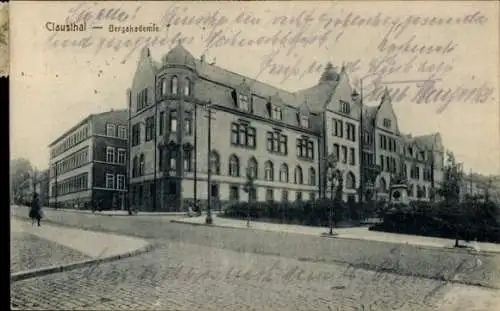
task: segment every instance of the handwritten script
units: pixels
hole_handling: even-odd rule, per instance
[[[92,50],[96,56],[109,50],[123,55],[122,63],[126,62],[143,47],[168,49],[180,41],[187,45],[201,45],[205,47],[204,53],[215,54],[222,49],[242,49],[246,53],[257,48],[266,52],[260,59],[258,75],[278,76],[282,83],[292,78],[299,79],[312,75],[319,77],[323,71],[327,59],[314,59],[315,55],[334,55],[350,43],[364,41],[358,45],[364,56],[335,60],[345,65],[355,87],[363,77],[370,76],[364,84],[365,101],[379,101],[382,91],[387,87],[394,103],[435,104],[437,113],[444,111],[450,103],[463,103],[478,104],[493,100],[495,88],[475,74],[459,80],[460,85],[446,83],[457,74],[457,63],[463,61],[464,48],[471,49],[462,45],[461,38],[440,35],[450,29],[462,29],[481,33],[483,27],[491,22],[485,12],[472,8],[470,12],[453,14],[453,9],[445,15],[427,15],[403,14],[398,16],[375,11],[371,13],[336,8],[308,9],[285,15],[278,11],[241,9],[235,12],[221,9],[199,10],[194,7],[177,3],[169,6],[152,20],[149,15],[148,22],[160,23],[162,32],[120,35],[103,31],[86,33],[79,37],[73,33],[51,33],[47,35],[47,45],[54,49],[77,49]],[[141,6],[130,8],[102,3],[87,4],[83,3],[69,9],[66,22],[109,23],[121,23],[126,25],[137,22],[143,10]],[[360,33],[366,34],[361,38]]]

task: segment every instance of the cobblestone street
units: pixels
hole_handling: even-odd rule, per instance
[[[240,310],[290,310],[389,310],[429,310],[434,308],[448,288],[443,282],[349,268],[339,265],[305,262],[273,256],[246,254],[200,246],[177,243],[169,243],[156,251],[140,257],[78,270],[15,283],[12,287],[12,302],[15,307],[35,309],[76,309],[80,308],[101,309]]]
[[[491,299],[495,293],[488,289],[448,283],[442,280],[456,280],[467,283],[481,283],[495,287],[499,281],[498,256],[422,248],[367,241],[333,239],[295,234],[187,225],[170,223],[167,217],[116,217],[57,212],[53,212],[49,218],[56,222],[89,229],[103,230],[149,238],[158,247],[155,251],[139,256],[97,266],[16,282],[11,285],[12,306],[19,308],[41,309],[123,309],[176,310],[424,310],[494,310],[485,304],[475,309],[479,295]],[[457,291],[461,292],[460,296],[449,296]]]
[[[84,254],[72,249],[27,233],[15,232],[11,232],[11,273],[16,272],[62,264],[67,264],[72,262],[90,259],[90,257]]]

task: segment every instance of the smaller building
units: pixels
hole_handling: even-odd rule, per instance
[[[107,209],[125,209],[127,183],[126,164],[128,142],[127,138],[128,128],[128,109],[121,110],[113,110],[98,114],[91,114],[57,139],[50,146],[50,187],[49,192],[51,205],[68,208],[88,209],[92,206]]]

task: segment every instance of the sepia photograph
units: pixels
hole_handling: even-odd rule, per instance
[[[13,1],[1,11],[4,21],[0,41],[9,54],[5,61],[10,83],[10,305],[12,310],[170,310],[481,311],[500,311],[500,206],[499,3],[495,1],[176,1]]]

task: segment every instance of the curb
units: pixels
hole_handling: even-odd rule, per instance
[[[93,259],[75,262],[69,264],[65,264],[35,269],[22,271],[11,274],[10,279],[11,283],[31,278],[57,273],[69,271],[80,268],[86,267],[92,265],[104,263],[118,260],[135,256],[146,253],[154,249],[154,247],[151,243],[145,246],[138,249],[121,254],[107,257],[103,258]]]

